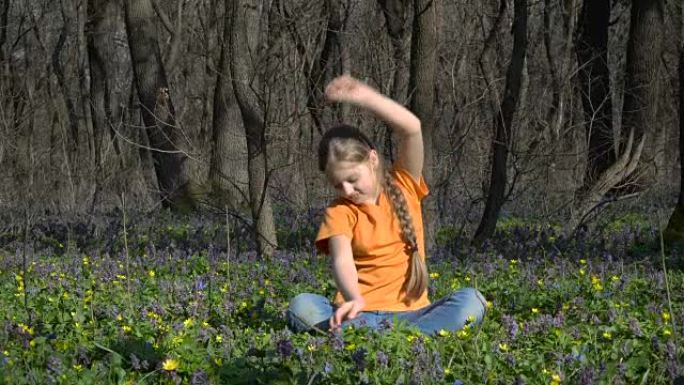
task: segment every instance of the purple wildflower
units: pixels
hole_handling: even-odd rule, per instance
[[[284,339],[286,340],[282,340],[278,341],[277,346],[277,352],[284,358],[286,358],[293,354],[294,348],[290,340]]]
[[[383,351],[378,351],[376,354],[376,359],[379,367],[387,367],[388,365],[389,358],[388,357]]]
[[[642,336],[642,333],[638,320],[634,318],[630,318],[629,323],[629,328],[630,330],[635,336],[640,337]]]
[[[352,359],[355,363],[356,367],[359,371],[363,371],[366,367],[367,366],[366,357],[367,351],[363,348],[357,348],[352,354]]]

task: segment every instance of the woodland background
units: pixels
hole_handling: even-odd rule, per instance
[[[668,209],[658,214],[669,240],[681,238],[683,202],[676,203],[681,175],[682,86],[684,82],[684,8],[678,0],[480,0],[336,0],[314,1],[291,0],[1,0],[0,11],[0,224],[17,231],[43,215],[92,217],[115,210],[226,214],[247,224],[255,236],[258,252],[270,255],[277,246],[276,227],[306,220],[333,197],[315,167],[316,144],[325,128],[341,120],[361,126],[391,160],[394,141],[384,124],[351,107],[326,105],[322,89],[333,77],[349,72],[406,105],[422,119],[426,149],[426,177],[432,193],[425,203],[427,229],[432,239],[436,229],[451,226],[479,245],[491,236],[501,215],[520,215],[540,221],[561,223],[567,232],[586,225],[616,201],[631,201],[644,208],[661,201]]]

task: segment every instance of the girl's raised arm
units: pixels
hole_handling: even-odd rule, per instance
[[[329,101],[351,103],[370,110],[380,119],[389,125],[397,136],[399,141],[397,165],[406,170],[417,180],[421,178],[424,159],[424,152],[420,120],[410,111],[400,104],[364,83],[348,75],[343,75],[333,80],[326,88],[326,96]]]

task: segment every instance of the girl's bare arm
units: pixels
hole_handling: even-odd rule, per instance
[[[389,125],[397,136],[399,140],[398,157],[397,162],[400,167],[406,169],[417,181],[421,177],[424,159],[424,152],[420,120],[410,111],[400,104],[357,79],[347,75],[344,75],[333,80],[326,88],[326,96],[330,101],[351,103],[367,109]]]

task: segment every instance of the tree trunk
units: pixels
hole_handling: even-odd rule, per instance
[[[658,80],[662,49],[662,39],[663,15],[662,0],[633,0],[631,7],[631,17],[629,38],[627,48],[624,98],[621,133],[623,140],[622,149],[630,132],[634,131],[635,140],[640,140],[644,136],[653,135],[659,122],[657,111],[661,96],[659,91]],[[655,170],[650,166],[647,170],[640,167],[641,171],[634,174],[647,177],[642,182],[653,184],[655,177]],[[635,178],[622,180],[623,184],[636,182]],[[635,189],[639,190],[639,186],[618,186],[629,187],[627,191]],[[652,159],[653,155],[652,150],[643,156]]]
[[[7,92],[11,90],[10,86],[12,74],[7,70],[10,66],[6,63],[5,50],[5,44],[7,40],[7,32],[9,9],[11,1],[9,0],[1,0],[0,5],[0,72],[3,76],[0,80],[0,102],[6,112],[8,110],[4,107],[10,104],[6,99]],[[13,143],[9,146],[8,146],[8,142],[11,135],[9,131],[14,129],[12,128],[8,128],[7,125],[0,125],[0,137],[4,139],[0,143],[0,166],[2,165],[8,147],[15,145]],[[11,91],[9,94],[13,94]]]
[[[681,247],[684,243],[684,27],[680,38],[679,61],[678,65],[679,75],[679,147],[680,175],[679,198],[665,230],[663,234],[664,240],[671,246],[677,244]],[[682,20],[684,20],[684,8],[682,14]]]
[[[587,190],[601,172],[606,170],[615,160],[615,155],[612,122],[612,104],[608,63],[608,30],[611,8],[610,0],[585,0],[581,9],[577,46],[578,71],[585,122],[586,134],[588,141],[588,156],[584,183],[580,189]]]
[[[218,73],[215,90],[213,107],[212,148],[209,176],[213,195],[220,207],[227,205],[235,210],[247,201],[243,187],[247,185],[248,176],[245,171],[244,158],[247,151],[244,136],[245,132],[240,123],[240,111],[233,91],[230,73],[230,52],[229,48],[231,31],[230,16],[232,9],[231,0],[226,0],[225,5],[225,12],[223,36],[220,42],[221,46]]]
[[[499,213],[504,201],[505,190],[507,181],[507,162],[509,150],[512,145],[512,123],[520,95],[523,69],[524,68],[527,48],[527,23],[528,17],[527,0],[514,0],[513,47],[510,63],[507,72],[504,93],[500,108],[500,112],[495,119],[495,134],[492,143],[493,162],[488,195],[483,215],[473,239],[473,244],[479,246],[494,233],[495,228]]]
[[[109,48],[112,37],[110,25],[116,21],[116,3],[104,0],[88,0],[86,32],[88,59],[90,74],[90,105],[93,133],[93,155],[95,167],[95,191],[92,199],[91,212],[99,202],[103,180],[103,149],[108,130],[108,124],[112,123],[112,116],[110,104],[111,86],[106,62],[113,53]]]
[[[51,63],[61,92],[63,96],[66,108],[66,118],[69,129],[68,134],[65,138],[67,142],[67,161],[70,174],[74,175],[78,161],[79,139],[79,120],[76,108],[76,103],[70,94],[66,78],[65,70],[63,66],[61,58],[69,33],[69,22],[64,7],[63,0],[60,2],[63,24],[61,29],[51,56]]]
[[[384,16],[386,29],[392,46],[393,61],[391,89],[389,93],[391,98],[403,104],[407,97],[408,78],[405,74],[409,73],[407,66],[406,33],[406,24],[409,11],[409,2],[406,0],[378,0]],[[393,147],[391,129],[385,129],[383,137],[382,150],[385,157],[393,160]]]
[[[190,191],[189,179],[182,167],[187,158],[180,143],[183,136],[175,121],[175,111],[171,100],[165,71],[162,64],[158,41],[154,11],[150,0],[125,0],[126,25],[133,69],[145,129],[150,145],[163,206],[178,210],[186,210],[195,206]]]
[[[436,61],[437,56],[436,5],[432,0],[413,0],[414,14],[412,32],[409,88],[409,92],[412,96],[410,100],[410,109],[414,112],[421,122],[424,145],[424,155],[425,159],[423,171],[424,177],[428,184],[433,183],[435,178],[434,139],[436,134],[434,113],[435,95],[435,83]],[[434,242],[433,220],[436,216],[434,199],[426,199],[423,210],[426,218],[424,222],[425,230],[425,242],[426,250],[432,250]]]
[[[231,20],[229,21],[232,30],[230,42],[231,51],[230,64],[232,83],[236,99],[241,112],[246,135],[247,145],[249,184],[249,198],[257,246],[257,252],[264,257],[270,257],[277,246],[276,234],[270,196],[268,192],[268,174],[266,138],[266,125],[262,108],[254,91],[259,88],[254,74],[259,63],[251,59],[257,57],[257,52],[259,29],[259,8],[256,0],[232,1]],[[228,7],[231,2],[226,1]]]

